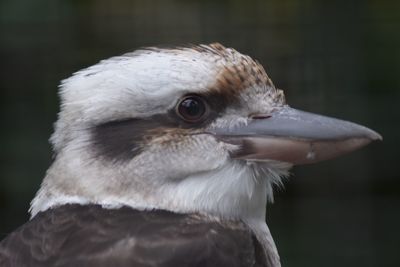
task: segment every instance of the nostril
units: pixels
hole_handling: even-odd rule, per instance
[[[265,114],[257,114],[249,116],[253,119],[267,119],[271,117],[271,115]]]

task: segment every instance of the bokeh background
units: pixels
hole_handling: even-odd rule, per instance
[[[285,189],[277,189],[275,203],[267,207],[267,220],[277,244],[284,266],[400,266],[400,179],[398,170],[400,141],[400,1],[378,0],[359,1],[287,0],[244,1],[180,0],[171,1],[75,0],[0,0],[0,115],[1,121],[0,142],[0,238],[28,219],[28,207],[51,161],[51,149],[48,142],[58,110],[57,87],[60,81],[80,69],[91,65],[102,59],[127,52],[143,46],[219,42],[252,56],[261,62],[278,87],[285,89],[288,102],[294,107],[358,122],[376,130],[384,136],[384,142],[375,143],[359,151],[332,161],[294,168]]]

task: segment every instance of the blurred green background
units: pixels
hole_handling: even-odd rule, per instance
[[[365,1],[280,0],[264,1],[149,1],[14,0],[0,0],[0,92],[1,96],[0,167],[0,230],[1,238],[28,219],[28,207],[51,161],[51,149],[48,142],[58,109],[57,87],[60,81],[78,70],[105,58],[131,51],[141,46],[173,44],[220,42],[258,59],[265,67],[277,87],[285,89],[288,102],[294,107],[357,122],[375,129],[384,136],[384,142],[375,143],[359,151],[332,161],[294,168],[284,190],[277,190],[275,205],[267,207],[267,220],[277,244],[284,266],[400,266],[400,181],[397,166],[399,160],[400,112],[400,1],[375,0]]]

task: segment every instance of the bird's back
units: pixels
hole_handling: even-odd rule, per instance
[[[0,244],[0,266],[154,266],[267,266],[265,258],[260,245],[250,230],[240,222],[220,222],[207,220],[203,217],[195,214],[190,215],[158,210],[148,211],[140,211],[125,207],[117,209],[105,209],[98,205],[64,205],[40,213],[7,237]]]

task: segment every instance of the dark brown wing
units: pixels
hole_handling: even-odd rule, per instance
[[[178,266],[265,266],[265,261],[260,251],[260,246],[250,231],[240,223],[231,224],[205,221],[198,216],[192,215],[177,214],[165,211],[139,211],[125,207],[118,209],[105,209],[97,205],[66,205],[37,214],[34,218],[12,233],[0,243],[0,266],[6,267],[31,266],[105,266],[117,267],[122,266],[158,266],[163,267]]]

